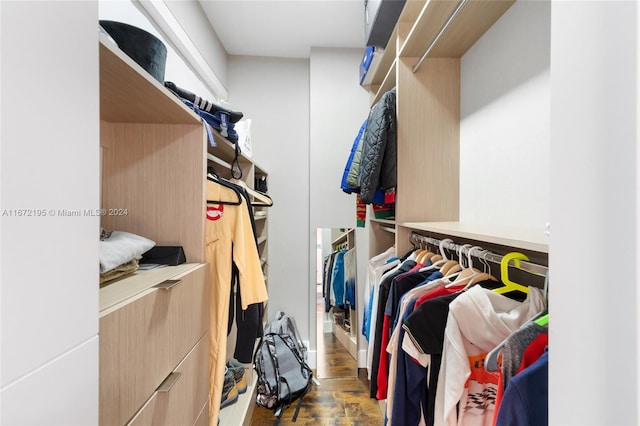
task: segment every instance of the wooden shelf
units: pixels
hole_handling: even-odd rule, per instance
[[[374,97],[372,98],[371,103],[372,106],[380,100],[382,96],[396,85],[396,60],[394,60],[391,65],[386,74]]]
[[[332,245],[341,244],[339,243],[345,242],[349,239],[348,238],[349,233],[354,232],[354,229],[350,229],[350,230],[344,233],[335,239],[332,243]]]
[[[262,236],[264,237],[259,237],[257,240],[258,245],[262,244],[267,241],[267,237],[266,237]]]
[[[170,92],[116,46],[101,36],[100,43],[100,112],[102,120],[115,123],[147,123],[170,124],[201,124],[201,118],[186,106],[183,102]],[[208,146],[207,152],[229,164],[235,159],[235,145],[212,128],[216,147]],[[245,154],[241,153],[238,158],[244,162],[252,162]]]
[[[349,331],[345,330],[342,326],[339,325],[334,322],[332,325],[332,330],[334,334],[338,340],[357,361],[357,345],[356,336]]]
[[[364,86],[367,89],[372,92],[376,92],[387,75],[392,63],[396,57],[396,42],[397,28],[395,28],[389,40],[388,44],[383,51],[384,52],[378,54],[379,59],[372,63],[365,78],[368,84]],[[368,78],[369,74],[372,77]]]
[[[548,238],[543,229],[537,229],[513,227],[505,227],[493,225],[475,224],[456,222],[407,222],[398,224],[398,225],[418,231],[424,231],[485,242],[498,245],[511,247],[543,253],[548,253]]]
[[[253,371],[250,378],[247,378],[247,391],[239,396],[236,402],[220,410],[219,414],[220,426],[242,426],[250,424],[253,412],[256,405],[255,399],[257,394],[257,375]]]
[[[459,58],[512,6],[515,0],[469,0],[441,36],[430,52],[428,57],[436,57]],[[427,1],[416,17],[415,22],[399,52],[400,57],[421,57],[443,27],[458,5],[458,1]],[[411,11],[415,14],[415,8]]]
[[[212,131],[216,145],[214,148],[209,143],[207,146],[207,153],[227,163],[232,163],[235,157],[235,145],[227,139],[222,136],[219,132],[212,128]],[[244,153],[240,153],[238,157],[239,162],[246,164],[252,163],[251,159],[247,157]]]
[[[105,37],[101,35],[99,52],[100,68],[100,118],[105,121],[116,123],[151,123],[174,124],[196,124],[201,122],[199,117],[127,55]]]
[[[182,276],[202,265],[197,263],[186,263],[175,266],[168,266],[149,271],[137,271],[128,276],[106,284],[100,289],[99,296],[99,308],[100,316],[105,315],[118,307],[118,305],[128,300],[132,297],[137,296],[141,297],[150,289],[154,286],[166,280]]]
[[[370,218],[370,222],[375,223],[387,225],[396,227],[396,222],[395,220],[379,219],[372,218],[371,220]]]

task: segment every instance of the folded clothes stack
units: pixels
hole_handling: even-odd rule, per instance
[[[101,284],[132,273],[138,269],[138,261],[143,254],[155,246],[155,242],[144,237],[131,233],[119,231],[106,232],[102,230],[100,235],[99,250],[100,280]]]

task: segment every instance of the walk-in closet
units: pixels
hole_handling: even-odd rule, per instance
[[[640,6],[637,1],[490,0],[273,0],[41,1],[0,0],[0,425],[194,426],[327,425],[572,425],[623,426],[640,424],[639,321],[639,168]]]

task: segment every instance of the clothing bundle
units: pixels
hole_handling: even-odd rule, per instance
[[[396,91],[394,87],[384,94],[381,98],[372,108],[367,119],[363,122],[353,143],[342,177],[341,188],[344,192],[360,194],[357,198],[358,226],[364,226],[366,215],[366,204],[374,204],[377,219],[390,218],[394,216],[395,190],[397,180],[396,157]]]
[[[546,425],[547,401],[546,376],[547,360],[545,350],[547,343],[546,328],[530,321],[547,308],[543,290],[530,286],[525,294],[518,291],[501,293],[494,291],[505,286],[496,279],[482,279],[469,286],[469,278],[458,279],[463,268],[447,269],[442,261],[431,262],[412,251],[398,259],[393,248],[369,260],[368,280],[369,307],[363,318],[363,333],[369,342],[369,356],[367,363],[370,381],[370,397],[382,400],[386,399],[386,423],[392,425],[524,425]],[[495,367],[485,365],[489,354],[498,348],[502,362]]]
[[[139,269],[138,261],[142,258],[143,254],[155,246],[155,242],[144,237],[131,233],[120,231],[114,231],[108,232],[101,229],[99,248],[100,284],[128,275]]]
[[[174,82],[166,81],[163,85],[181,99],[189,108],[194,110],[205,122],[219,132],[224,137],[234,143],[238,143],[238,135],[233,125],[238,122],[243,116],[242,112],[233,111],[211,102],[187,90],[177,86]]]

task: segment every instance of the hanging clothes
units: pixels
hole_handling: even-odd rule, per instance
[[[331,302],[330,298],[331,290],[331,279],[332,275],[333,267],[335,260],[336,252],[333,252],[324,259],[323,284],[323,289],[324,311],[329,312],[331,308]]]
[[[377,323],[379,298],[379,292],[380,284],[398,271],[401,266],[401,259],[393,259],[387,264],[383,265],[380,269],[376,271],[380,276],[376,276],[372,286],[370,304],[371,308],[369,329],[368,334],[369,339],[367,353],[367,364],[368,378],[371,382],[373,375],[374,354],[375,338]],[[377,370],[377,363],[376,365],[376,372]]]
[[[501,350],[502,363],[499,367],[498,372],[501,378],[496,399],[496,408],[494,414],[493,424],[497,424],[497,417],[501,408],[504,391],[513,377],[534,363],[546,350],[548,343],[548,337],[547,328],[539,325],[535,321],[530,321],[507,338]]]
[[[385,309],[391,285],[393,279],[411,270],[416,264],[413,252],[399,267],[381,281],[378,292],[378,300],[376,314],[376,318],[375,333],[373,341],[373,351],[371,371],[370,390],[370,397],[378,399],[378,373],[381,360],[381,354],[383,337],[383,333],[389,334],[388,325],[385,328]],[[381,362],[386,366],[386,359]],[[386,394],[386,388],[381,390]],[[385,340],[387,342],[388,336]]]
[[[435,414],[435,425],[448,425],[483,426],[490,422],[493,416],[499,376],[495,373],[488,372],[484,366],[484,361],[488,353],[527,321],[545,308],[546,304],[542,291],[536,288],[530,288],[526,298],[522,303],[479,286],[473,286],[451,303],[446,326],[442,361],[437,388]]]
[[[395,256],[395,247],[391,247],[384,252],[370,259],[368,263],[367,272],[367,279],[364,286],[364,293],[366,298],[362,318],[362,328],[361,332],[368,342],[369,340],[369,331],[371,322],[371,318],[373,299],[373,293],[377,283],[384,272],[394,266],[392,263],[394,259],[398,259]]]
[[[343,304],[345,309],[349,308],[356,311],[356,282],[357,262],[356,249],[352,248],[344,254],[344,285]]]
[[[206,236],[205,240],[206,244],[205,254],[209,267],[209,277],[211,285],[210,304],[210,348],[209,352],[210,362],[209,417],[211,426],[216,424],[220,407],[224,374],[227,339],[225,323],[228,323],[231,292],[233,263],[237,267],[239,292],[241,299],[241,309],[246,310],[250,304],[264,303],[268,297],[264,278],[259,258],[246,201],[242,200],[241,205],[207,204],[205,231]],[[207,180],[207,200],[234,201],[238,195],[231,189],[209,180]]]
[[[513,378],[505,391],[496,422],[496,426],[548,426],[548,352],[545,351],[538,360]]]
[[[368,117],[362,144],[362,156],[360,162],[359,184],[362,201],[366,204],[371,204],[378,188],[384,191],[394,190],[397,182],[396,157],[396,135],[397,131],[396,118],[396,89],[395,87],[385,93],[381,98],[372,108]],[[386,200],[385,205],[396,201],[392,200]]]
[[[389,365],[387,379],[387,416],[388,424],[404,425],[409,424],[418,424],[422,413],[417,409],[417,415],[413,422],[402,416],[408,411],[405,405],[409,396],[406,391],[407,377],[406,359],[401,348],[401,343],[404,337],[405,331],[402,327],[402,323],[413,311],[418,300],[443,288],[448,281],[440,279],[442,275],[439,271],[433,270],[425,280],[401,297],[397,320],[395,322],[386,350],[389,355]],[[418,373],[424,375],[419,365],[416,364]],[[415,398],[418,402],[417,406],[420,407],[419,398]],[[394,411],[399,415],[395,416]]]

